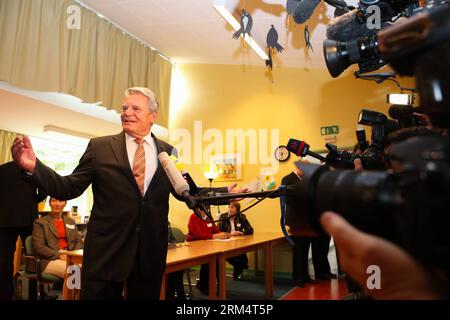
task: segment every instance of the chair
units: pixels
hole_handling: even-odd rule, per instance
[[[184,243],[185,241],[185,236],[183,232],[179,229],[174,227],[171,227],[170,226],[172,235],[176,242],[177,243]],[[184,285],[188,285],[189,289],[189,296],[192,297],[192,285],[190,275],[190,268],[186,268],[188,269],[185,269],[185,274],[187,275],[187,279],[188,283]]]
[[[37,296],[39,300],[52,299],[56,299],[58,296],[50,296],[45,293],[44,288],[44,284],[62,284],[63,281],[64,280],[54,275],[42,272],[40,264],[40,258],[35,255],[32,243],[32,236],[28,236],[25,241],[25,255],[22,257],[34,265],[36,272],[32,272],[28,270],[27,266],[25,267],[23,275],[28,279],[36,282],[37,286]]]

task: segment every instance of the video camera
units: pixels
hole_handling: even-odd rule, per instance
[[[448,7],[445,1],[428,1],[427,6],[423,7],[419,6],[419,1],[395,1],[365,0],[360,2],[357,11],[354,16],[349,16],[341,19],[346,21],[331,23],[327,31],[328,39],[323,42],[323,49],[327,67],[332,77],[337,77],[351,65],[358,64],[359,68],[357,75],[377,70],[389,63],[393,63],[395,59],[395,48],[392,52],[391,41],[398,42],[399,45],[403,40],[396,37],[390,38],[394,35],[391,28],[389,34],[383,33],[384,28],[376,34],[366,27],[367,19],[368,15],[367,8],[372,5],[377,5],[381,10],[381,22],[394,21],[401,17],[408,17],[413,16],[420,12],[423,14],[431,10],[427,8],[435,8]],[[400,73],[405,74],[408,68],[401,68],[397,67],[393,67]]]

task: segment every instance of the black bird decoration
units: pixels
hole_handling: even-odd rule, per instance
[[[272,54],[271,54],[273,49],[277,50],[277,52],[281,53],[284,49],[278,42],[278,34],[276,30],[272,24],[271,28],[268,33],[266,39],[268,55],[269,59],[265,61],[267,68],[268,66],[271,70],[273,66]]]
[[[267,46],[270,49],[276,49],[277,51],[277,52],[281,53],[284,49],[278,42],[278,33],[274,27],[274,25],[271,25],[271,28],[268,33],[266,38]]]
[[[314,52],[313,49],[312,45],[310,41],[310,34],[309,30],[308,25],[306,25],[304,31],[304,35],[306,44],[306,48],[312,50],[310,51]]]
[[[253,24],[253,20],[250,14],[250,13],[243,9],[242,12],[240,24],[240,29],[236,31],[233,35],[233,39],[238,39],[241,34],[244,38],[246,34],[250,35],[250,34]]]

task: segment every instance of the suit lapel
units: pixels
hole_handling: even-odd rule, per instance
[[[130,166],[127,152],[126,147],[126,143],[125,132],[123,131],[117,135],[112,137],[110,144],[119,166],[132,185],[134,186],[136,191],[140,194],[140,191]]]

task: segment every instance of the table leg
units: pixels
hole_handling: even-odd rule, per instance
[[[165,300],[166,290],[166,286],[167,278],[166,273],[164,273],[162,279],[160,293],[160,300]]]
[[[226,300],[226,261],[223,255],[219,255],[218,261],[219,263],[219,299],[222,300]]]
[[[254,252],[254,271],[255,275],[257,275],[259,271],[258,250],[259,249],[256,249],[252,252]]]
[[[265,299],[269,299],[273,297],[273,276],[272,255],[272,245],[273,244],[269,243],[268,244],[264,246],[264,270],[265,276],[264,274],[265,280]]]
[[[216,259],[214,256],[213,258],[209,264],[209,294],[208,299],[211,300],[216,300],[217,297],[216,292],[216,286],[217,264]],[[220,287],[220,278],[219,280],[219,289]]]
[[[67,272],[68,268],[71,264],[71,256],[67,255],[66,258],[66,268],[64,276],[63,288],[62,297],[63,300],[71,300],[69,296],[69,290],[67,286],[68,273]]]
[[[14,264],[13,277],[19,271],[21,263],[22,251],[22,242],[20,237],[18,237],[18,239],[16,242],[16,248],[14,256]]]

